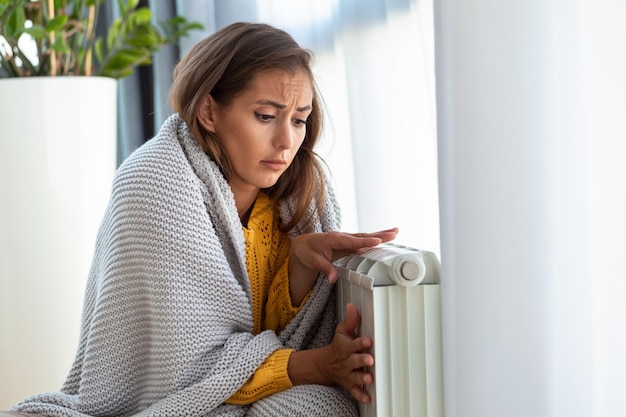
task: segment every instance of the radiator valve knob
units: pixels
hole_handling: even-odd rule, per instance
[[[407,280],[412,281],[419,278],[421,274],[421,270],[420,266],[416,263],[407,261],[402,263],[400,267],[400,272],[402,277]]]

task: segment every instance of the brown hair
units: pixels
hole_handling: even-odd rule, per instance
[[[269,69],[281,69],[294,73],[301,69],[309,75],[314,92],[311,112],[307,121],[305,138],[292,163],[275,185],[265,190],[273,201],[277,202],[296,195],[296,205],[293,218],[286,224],[281,225],[284,231],[292,229],[304,218],[310,203],[315,199],[319,213],[324,205],[324,185],[320,163],[314,149],[322,129],[323,116],[320,99],[311,68],[312,52],[300,47],[291,36],[284,31],[265,24],[253,23],[234,23],[218,31],[196,44],[174,69],[174,79],[170,94],[170,100],[174,111],[178,112],[204,150],[218,165],[228,180],[232,172],[231,165],[216,136],[202,127],[197,116],[204,100],[210,95],[218,104],[226,106],[240,93],[247,88],[252,77],[261,71]]]

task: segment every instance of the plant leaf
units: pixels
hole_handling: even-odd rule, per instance
[[[181,16],[176,16],[171,18],[166,21],[169,25],[173,26],[177,26],[183,24],[187,22],[187,19]]]
[[[133,26],[149,25],[152,17],[152,13],[149,9],[144,7],[136,10],[131,13],[128,20],[130,25]]]
[[[67,22],[69,18],[67,15],[60,15],[48,21],[46,25],[45,24],[45,29],[49,32],[55,32],[61,30],[63,27]]]
[[[127,4],[128,10],[133,10],[137,8],[139,4],[139,0],[128,0]]]
[[[119,12],[121,16],[125,16],[128,12],[128,10],[124,1],[120,0],[117,1]]]
[[[103,53],[103,42],[102,38],[100,38],[95,41],[93,49],[96,59],[98,63],[102,63],[104,54]]]
[[[6,18],[4,27],[0,29],[4,35],[12,38],[17,39],[23,31],[25,25],[26,19],[23,7],[21,6],[15,6],[10,14]]]
[[[121,19],[117,18],[111,25],[108,31],[107,38],[107,50],[113,49],[115,43],[117,38],[119,37],[119,33],[121,29]]]
[[[107,63],[106,67],[110,69],[122,69],[124,68],[138,65],[140,63],[145,61],[144,52],[131,49],[122,49],[112,56]]]
[[[55,41],[50,47],[52,49],[56,52],[60,54],[63,54],[69,51],[69,49],[67,43],[61,38],[63,37],[57,37]]]
[[[23,29],[23,33],[25,33],[31,36],[35,39],[38,40],[46,38],[48,35],[48,33],[45,28],[40,25],[34,25],[30,27],[29,28]]]

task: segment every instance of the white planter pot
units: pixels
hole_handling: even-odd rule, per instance
[[[17,79],[0,79],[0,403],[0,409],[4,409],[27,396],[42,392],[59,390],[69,370],[77,348],[83,295],[98,228],[107,203],[116,163],[117,112],[116,105],[117,82],[111,78],[89,77],[33,77]]]

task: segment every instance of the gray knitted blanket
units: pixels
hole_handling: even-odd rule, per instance
[[[176,114],[168,119],[157,136],[133,153],[116,172],[110,203],[100,228],[86,290],[80,342],[74,364],[60,392],[39,394],[22,401],[12,410],[50,416],[273,416],[318,415],[331,416],[354,415],[354,404],[338,389],[316,386],[299,386],[268,397],[250,407],[223,404],[274,350],[285,347],[301,349],[326,345],[332,338],[335,324],[330,285],[324,277],[319,278],[308,301],[292,322],[279,336],[269,330],[254,336],[250,286],[246,270],[244,238],[231,190],[219,170],[191,136],[184,122]],[[329,185],[326,208],[314,223],[314,231],[321,232],[339,229],[339,210]],[[294,210],[290,204],[283,204],[281,214],[287,219]]]

